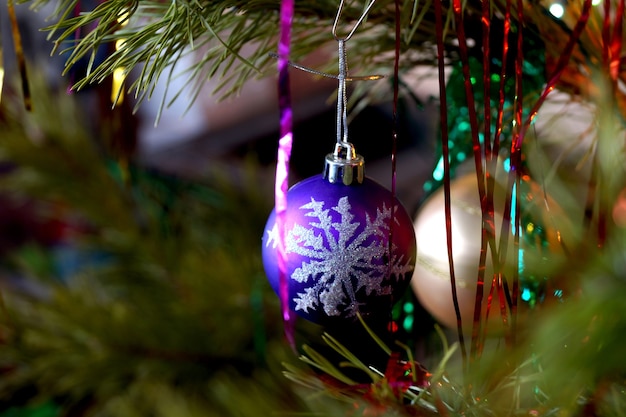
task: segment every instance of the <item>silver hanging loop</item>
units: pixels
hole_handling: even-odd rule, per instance
[[[334,20],[331,32],[333,37],[338,43],[338,52],[339,70],[337,78],[338,82],[337,111],[336,119],[337,131],[337,142],[348,142],[347,102],[347,96],[346,81],[348,78],[346,43],[352,37],[356,30],[364,20],[375,3],[375,0],[371,0],[365,8],[360,17],[349,32],[345,37],[341,37],[337,34],[339,21],[343,11],[345,0],[341,0]]]
[[[349,33],[345,37],[341,38],[337,34],[338,23],[342,13],[344,5],[344,0],[341,0],[338,9],[333,25],[332,30],[332,35],[336,41],[342,40],[346,42],[351,38],[356,30],[367,16],[370,10],[374,4],[376,0],[372,0],[366,7],[359,19],[355,24]]]

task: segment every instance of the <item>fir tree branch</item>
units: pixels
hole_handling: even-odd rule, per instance
[[[278,32],[278,0],[224,1],[178,0],[172,1],[134,0],[130,2],[118,0],[102,2],[93,10],[83,10],[78,16],[73,15],[80,0],[60,0],[51,18],[55,22],[44,29],[54,46],[52,52],[67,55],[65,73],[87,57],[86,75],[75,83],[74,88],[80,90],[91,84],[101,83],[118,68],[123,68],[127,75],[137,72],[128,88],[140,103],[152,96],[157,80],[162,77],[171,77],[170,68],[184,57],[192,56],[192,64],[183,72],[194,87],[189,104],[196,100],[206,80],[219,80],[212,92],[222,98],[237,93],[248,80],[272,73],[274,62],[267,54],[276,50],[276,36]],[[381,58],[394,49],[393,29],[394,23],[393,0],[378,0],[360,31],[351,41],[350,49],[359,51],[359,70],[368,72],[382,67],[385,73],[390,73],[391,63]],[[330,29],[337,5],[335,1],[298,1],[292,43],[292,58],[296,62],[311,53],[334,43]],[[433,38],[434,33],[429,2],[406,1],[412,12],[403,14],[402,25],[407,53],[403,65],[406,70],[421,60],[432,61],[429,43]],[[342,18],[348,21],[362,13],[358,2],[346,6]],[[31,6],[38,10],[50,0],[33,0]],[[173,98],[162,97],[162,106],[167,106],[181,92],[175,92]],[[335,70],[336,62],[331,62],[325,70]],[[104,49],[106,57],[98,62],[99,55]],[[425,54],[417,58],[416,53],[421,51]]]

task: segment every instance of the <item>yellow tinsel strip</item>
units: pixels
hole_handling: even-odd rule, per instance
[[[124,100],[124,86],[127,73],[126,68],[121,66],[115,68],[112,77],[111,101],[114,106],[122,104]],[[127,25],[130,14],[128,10],[119,15],[118,23],[121,28]],[[123,47],[127,39],[118,39],[115,43],[115,50],[117,51]]]
[[[31,111],[32,109],[32,100],[30,92],[29,84],[22,42],[17,19],[15,12],[13,0],[9,0],[7,3],[9,17],[10,19],[12,34],[18,69],[20,73],[24,104],[26,110]]]

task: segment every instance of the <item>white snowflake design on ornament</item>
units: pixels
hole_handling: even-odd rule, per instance
[[[291,230],[287,230],[285,253],[294,253],[310,259],[292,272],[291,279],[300,283],[312,281],[313,285],[300,292],[294,300],[296,310],[302,310],[307,313],[309,309],[314,309],[320,302],[327,316],[355,316],[362,304],[357,301],[356,293],[363,288],[366,295],[389,295],[392,291],[391,276],[397,280],[414,270],[411,260],[395,254],[396,245],[393,245],[391,263],[383,262],[388,253],[387,239],[389,232],[389,222],[392,210],[383,203],[382,208],[377,208],[375,220],[366,213],[366,223],[362,231],[356,232],[362,224],[354,220],[348,196],[340,198],[337,205],[331,209],[340,215],[341,222],[333,222],[329,209],[324,209],[325,203],[312,198],[310,202],[298,208],[310,211],[304,215],[319,219],[306,227],[296,223]],[[266,246],[272,243],[276,247],[278,234],[276,224],[272,229],[267,231],[268,235]],[[384,279],[389,275],[390,279]]]

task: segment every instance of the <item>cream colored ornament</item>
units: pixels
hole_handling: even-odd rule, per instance
[[[542,303],[544,299],[562,295],[553,286],[558,279],[552,275],[565,260],[561,241],[562,235],[570,229],[563,211],[554,201],[545,195],[541,187],[526,177],[521,185],[521,216],[520,227],[521,231],[518,267],[520,272],[521,304],[534,307]],[[414,221],[417,243],[417,262],[411,285],[421,305],[440,323],[454,329],[457,324],[451,289],[444,203],[444,192],[442,187],[426,200]],[[481,245],[482,217],[475,172],[471,172],[452,181],[451,186],[451,215],[452,249],[458,301],[464,327],[471,326],[473,320]],[[506,194],[503,187],[497,185],[494,195],[494,213],[497,243],[499,239]],[[488,247],[485,265],[482,311],[482,321],[485,317],[487,300],[494,272],[493,264]],[[515,265],[512,266],[514,237],[512,231],[508,239],[507,262],[499,270],[507,277],[510,287]],[[502,322],[499,302],[496,290],[489,314],[489,323]]]

